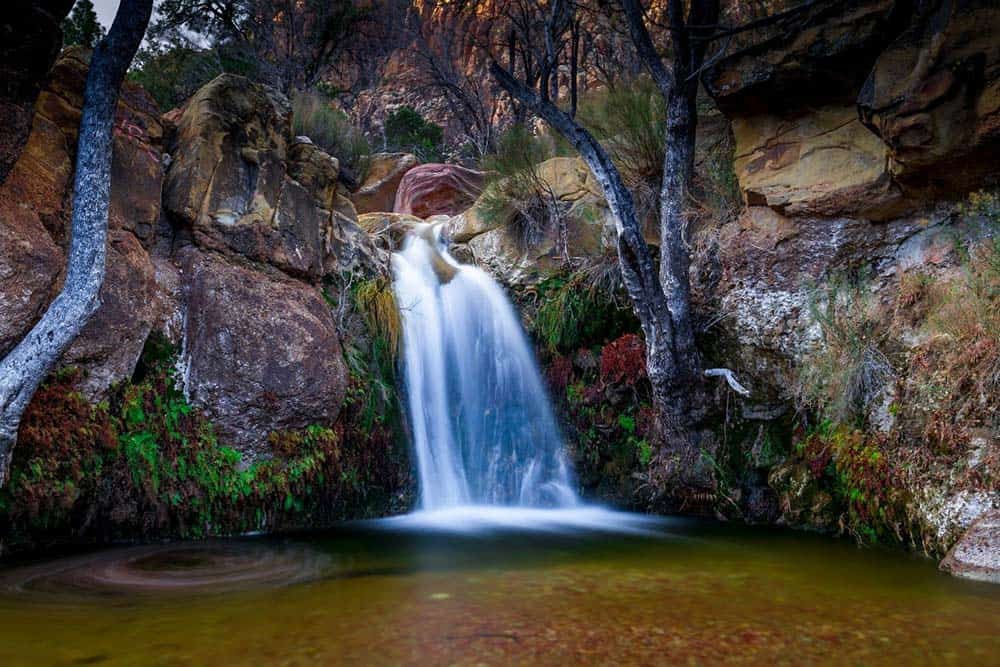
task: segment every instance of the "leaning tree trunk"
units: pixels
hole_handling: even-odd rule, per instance
[[[664,438],[673,450],[687,455],[692,453],[692,442],[689,394],[692,388],[682,376],[680,370],[697,365],[697,360],[679,359],[675,328],[668,295],[664,292],[649,248],[645,240],[636,214],[633,197],[606,151],[590,133],[552,103],[544,100],[494,62],[491,66],[491,73],[501,86],[523,106],[541,117],[579,152],[600,185],[617,227],[617,249],[624,283],[645,337],[647,370],[651,384],[654,407],[659,415]]]
[[[0,362],[0,487],[5,483],[21,417],[37,388],[78,334],[97,306],[105,269],[113,130],[116,106],[122,81],[145,33],[152,9],[152,0],[122,0],[111,30],[94,51],[86,81],[78,143],[73,196],[72,228],[66,276],[62,290],[27,336]]]

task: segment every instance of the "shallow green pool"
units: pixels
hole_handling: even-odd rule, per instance
[[[350,525],[334,532],[288,539],[249,539],[109,550],[41,563],[21,564],[0,569],[0,665],[95,664],[217,665],[248,664],[684,664],[689,663],[1000,664],[1000,587],[956,580],[938,572],[932,561],[893,551],[857,548],[848,542],[797,533],[739,528],[671,519],[655,524],[639,523],[628,536],[581,528],[540,531],[511,527],[452,533],[404,522]]]

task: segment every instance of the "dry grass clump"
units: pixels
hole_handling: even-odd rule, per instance
[[[505,226],[512,232],[522,248],[528,248],[540,242],[548,229],[562,220],[568,206],[558,199],[547,182],[540,176],[539,165],[554,155],[551,146],[522,125],[514,125],[499,138],[495,152],[485,157],[482,166],[488,175],[486,185],[477,205],[484,222]]]
[[[887,320],[870,290],[862,283],[836,279],[825,287],[814,290],[810,305],[811,314],[821,333],[821,342],[809,356],[800,374],[799,393],[808,405],[817,406],[824,417],[838,423],[862,423],[871,408],[896,378],[896,372],[884,351],[888,335]]]
[[[384,341],[388,350],[394,358],[400,348],[402,332],[402,321],[391,283],[388,279],[372,279],[357,283],[352,288],[353,301],[356,309],[362,315],[369,330]]]
[[[293,114],[292,122],[294,134],[308,136],[313,142],[338,159],[342,164],[352,171],[355,178],[362,180],[369,169],[369,157],[372,151],[368,141],[362,131],[354,127],[345,113],[332,107],[321,94],[310,92],[304,92],[295,96],[292,102]]]
[[[996,427],[1000,417],[1000,296],[1000,239],[993,239],[970,249],[960,277],[951,281],[930,284],[922,301],[928,313],[923,327],[929,339],[914,357],[914,368],[923,376],[915,399],[942,412],[928,435],[939,442],[952,434],[948,424],[964,423],[970,426]]]

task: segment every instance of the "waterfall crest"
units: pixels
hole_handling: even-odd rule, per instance
[[[491,505],[533,507],[569,507],[578,504],[562,449],[562,440],[534,356],[514,310],[500,286],[481,269],[460,264],[449,255],[438,225],[424,224],[408,235],[401,250],[393,255],[394,288],[403,323],[405,389],[418,466],[422,510],[435,510],[466,505]]]

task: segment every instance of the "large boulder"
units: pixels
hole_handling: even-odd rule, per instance
[[[186,105],[178,121],[170,165],[164,185],[164,208],[177,220],[191,228],[195,242],[203,248],[244,257],[274,266],[291,275],[316,281],[326,273],[330,253],[327,240],[342,217],[349,219],[354,212],[346,206],[339,217],[326,207],[341,205],[329,180],[338,167],[331,161],[321,165],[315,150],[294,146],[289,127],[289,105],[277,92],[236,75],[221,75],[201,89]]]
[[[476,200],[482,191],[484,173],[451,164],[427,164],[418,166],[408,171],[403,177],[397,189],[393,211],[425,219],[437,215],[454,216],[469,208]]]
[[[990,582],[1000,584],[1000,510],[984,513],[978,520],[976,520],[949,552],[941,564],[942,569],[958,577]]]
[[[184,341],[181,365],[184,388],[194,404],[203,409],[226,441],[251,459],[268,455],[267,438],[270,431],[301,428],[314,423],[330,423],[336,418],[345,397],[347,374],[332,312],[317,289],[272,270],[267,272],[240,264],[214,253],[190,249],[182,253],[181,267],[184,278]]]
[[[406,153],[382,153],[371,156],[367,173],[359,189],[352,195],[352,199],[359,214],[375,212],[393,212],[399,185],[406,173],[419,164],[419,159],[414,155]]]

